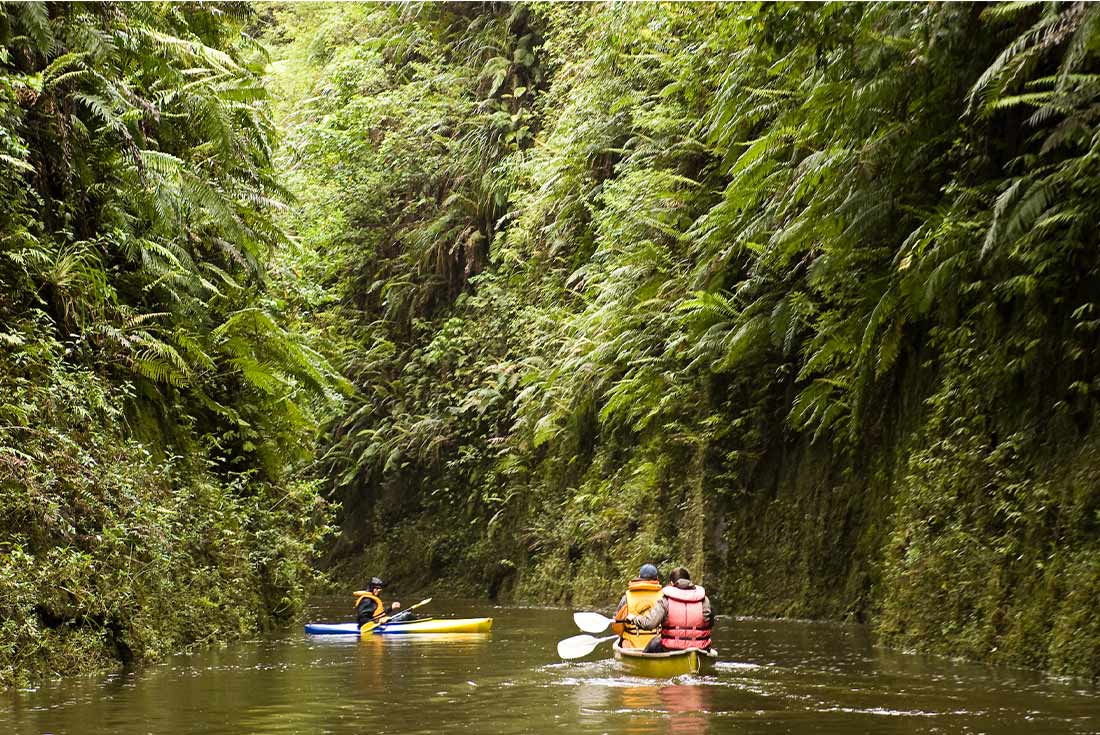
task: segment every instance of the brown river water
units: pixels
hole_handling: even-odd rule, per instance
[[[385,733],[641,733],[847,733],[1100,733],[1100,693],[1082,683],[874,648],[865,629],[857,626],[808,622],[720,618],[715,639],[722,658],[714,675],[667,680],[632,679],[619,671],[607,643],[581,662],[562,662],[555,657],[555,641],[578,633],[567,610],[493,606],[483,601],[436,600],[426,609],[438,616],[493,616],[494,630],[489,636],[332,638],[306,636],[299,625],[266,638],[181,656],[140,670],[53,682],[31,690],[0,692],[0,734],[135,735],[286,733],[351,735]],[[337,621],[350,617],[349,598],[316,599],[307,612],[307,619]]]

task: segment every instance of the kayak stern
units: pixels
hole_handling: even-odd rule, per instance
[[[666,679],[689,674],[706,674],[713,671],[718,655],[715,649],[704,650],[695,648],[678,651],[655,653],[646,653],[638,649],[623,648],[617,640],[613,645],[614,657],[620,662],[620,666],[629,674],[642,677]]]

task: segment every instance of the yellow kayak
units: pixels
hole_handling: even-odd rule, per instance
[[[416,620],[386,624],[373,629],[365,629],[361,631],[361,636],[403,634],[434,634],[457,633],[490,633],[493,622],[492,618],[474,618],[460,619],[430,618],[428,619]]]
[[[647,653],[641,650],[622,647],[620,641],[616,641],[613,645],[614,656],[628,674],[639,676],[666,679],[688,674],[705,674],[712,671],[719,655],[715,649],[704,650],[695,648],[678,651],[655,653]]]

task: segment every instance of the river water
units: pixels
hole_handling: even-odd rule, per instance
[[[1082,684],[1045,678],[1032,673],[967,665],[874,648],[862,627],[808,622],[720,619],[715,641],[722,657],[714,676],[661,681],[627,677],[618,671],[607,644],[583,661],[566,663],[556,660],[555,641],[578,633],[567,610],[494,607],[484,602],[435,600],[428,609],[438,616],[494,616],[494,630],[489,636],[352,638],[307,636],[297,627],[266,638],[178,657],[137,671],[59,681],[31,690],[0,693],[0,733],[71,735],[137,735],[287,733],[348,735],[382,733],[687,733],[1100,733],[1100,694]],[[314,600],[308,619],[336,621],[349,617],[349,598]]]

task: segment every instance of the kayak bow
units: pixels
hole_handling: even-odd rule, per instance
[[[362,636],[379,635],[406,634],[421,634],[426,633],[435,634],[458,633],[490,633],[493,618],[443,619],[428,619],[384,624],[370,631],[363,631]]]

